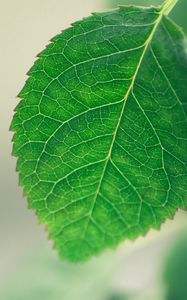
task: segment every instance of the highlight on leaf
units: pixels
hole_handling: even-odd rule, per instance
[[[150,228],[158,229],[167,218],[172,218],[177,209],[187,206],[187,89],[187,56],[185,50],[185,37],[180,28],[166,16],[176,2],[169,0],[161,7],[150,7],[124,6],[108,12],[98,13],[78,22],[52,39],[51,43],[40,55],[28,74],[29,78],[19,96],[21,100],[16,109],[11,128],[15,132],[13,154],[18,157],[17,165],[20,181],[31,208],[35,210],[41,223],[46,224],[51,238],[62,257],[71,261],[81,261],[99,253],[108,248],[113,248],[126,239],[134,239],[147,233]]]

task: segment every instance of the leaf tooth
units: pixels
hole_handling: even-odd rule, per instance
[[[50,39],[47,44],[46,44],[44,49],[39,52],[35,57],[36,59],[40,58],[42,54],[45,50],[46,49],[53,44],[54,44],[53,40],[51,39]]]

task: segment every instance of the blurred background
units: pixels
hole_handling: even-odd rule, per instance
[[[102,255],[84,264],[73,265],[60,261],[57,253],[53,250],[51,241],[47,241],[47,235],[43,226],[39,225],[35,213],[27,209],[27,202],[22,195],[22,190],[18,185],[18,176],[15,171],[16,160],[11,155],[11,142],[12,134],[9,130],[14,108],[18,102],[16,96],[22,88],[26,79],[26,73],[33,64],[37,53],[41,52],[50,39],[75,21],[87,16],[92,12],[113,8],[120,4],[136,4],[153,5],[162,3],[162,1],[153,0],[148,1],[128,0],[70,0],[66,1],[60,0],[13,0],[0,0],[0,35],[1,39],[0,54],[0,92],[1,96],[0,125],[0,210],[0,299],[7,300],[102,300],[181,300],[187,300],[187,213],[178,211],[174,219],[163,224],[161,232],[152,231],[144,238],[139,238],[135,243],[125,242],[115,252],[107,251]],[[181,0],[172,14],[173,19],[179,23],[187,33],[187,0]]]

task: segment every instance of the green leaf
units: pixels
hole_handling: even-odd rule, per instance
[[[149,6],[153,4],[156,5],[160,5],[165,1],[161,0],[151,0],[153,1],[147,0],[135,0],[131,1],[127,0],[103,0],[105,1],[105,5],[106,7],[110,7],[115,8],[120,5],[120,6],[123,5],[127,5],[131,2],[133,2],[134,5]]]
[[[168,218],[173,217],[176,209],[186,207],[187,185],[187,132],[186,128],[187,76],[187,59],[185,47],[186,40],[182,32],[165,14],[173,6],[173,1],[167,1],[166,6],[145,8],[133,6],[122,7],[113,11],[96,14],[77,23],[54,38],[51,43],[39,56],[39,58],[29,72],[29,78],[19,96],[22,100],[17,107],[11,128],[15,132],[13,154],[18,157],[17,168],[20,175],[20,182],[29,201],[29,207],[35,209],[41,222],[46,224],[52,238],[62,257],[72,261],[81,261],[99,253],[106,248],[113,248],[125,239],[134,239],[140,235],[145,235],[150,228],[158,228]]]
[[[114,8],[118,6],[119,5],[126,5],[130,2],[133,2],[133,4],[148,6],[152,4],[157,5],[161,5],[163,2],[163,0],[135,0],[131,1],[127,0],[104,0],[100,1],[103,2],[103,7],[106,8]],[[172,11],[172,18],[181,26],[182,26],[184,31],[187,32],[187,27],[186,8],[186,0],[180,0],[178,4],[175,9],[175,10]]]

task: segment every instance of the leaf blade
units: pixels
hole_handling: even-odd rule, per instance
[[[76,24],[70,29],[53,39],[53,43],[45,49],[29,73],[30,78],[20,95],[22,99],[13,122],[12,129],[17,132],[14,138],[14,154],[19,157],[17,168],[20,173],[20,179],[32,208],[36,209],[41,221],[47,224],[50,233],[63,257],[73,260],[82,260],[107,248],[116,246],[123,238],[134,238],[140,234],[145,234],[150,227],[158,228],[167,218],[173,215],[177,207],[184,207],[186,175],[186,133],[182,131],[186,126],[186,119],[177,127],[172,128],[182,114],[181,106],[176,108],[176,100],[175,89],[167,82],[165,60],[172,71],[171,61],[164,56],[160,63],[160,44],[168,55],[171,49],[164,41],[166,34],[160,24],[164,22],[166,27],[170,26],[171,35],[177,35],[181,49],[181,35],[173,25],[163,17],[163,9],[156,8],[124,7],[108,13],[97,14]],[[182,182],[183,191],[179,191],[178,184],[173,178],[177,176]],[[173,129],[176,133],[178,146],[173,148]],[[165,127],[170,134],[166,143],[163,131]],[[185,91],[178,98],[186,100]],[[170,167],[170,163],[175,164],[175,171]],[[175,192],[180,196],[177,203]],[[150,87],[150,78],[154,83]],[[185,175],[176,176],[177,172]],[[167,146],[170,141],[172,147]],[[161,127],[157,126],[160,121]]]

